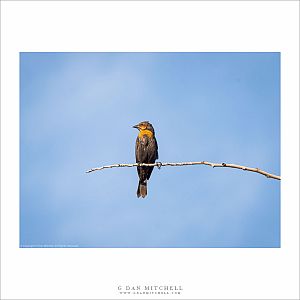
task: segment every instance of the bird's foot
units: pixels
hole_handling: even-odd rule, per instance
[[[157,166],[159,170],[160,168],[161,170],[162,164],[161,162],[157,162]]]

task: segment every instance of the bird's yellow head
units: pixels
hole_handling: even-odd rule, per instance
[[[151,123],[147,121],[143,121],[136,125],[132,127],[135,128],[137,128],[139,131],[139,136],[142,137],[144,135],[146,135],[150,137],[153,137],[155,133],[154,130],[154,129]]]

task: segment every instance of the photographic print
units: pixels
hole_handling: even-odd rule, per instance
[[[50,248],[55,247],[72,248],[280,248],[280,161],[280,53],[275,52],[45,52],[21,52],[20,57],[20,248]],[[118,166],[86,173],[90,169],[117,164],[132,164],[136,163],[157,164],[153,166]]]
[[[299,2],[291,1],[30,1],[1,1],[1,298],[12,299],[299,299],[299,294],[299,125]]]

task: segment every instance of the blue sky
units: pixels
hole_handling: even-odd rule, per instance
[[[136,194],[138,179],[135,168],[117,168],[86,174],[86,169],[114,163],[135,163],[134,148],[137,131],[131,126],[148,119],[154,126],[159,146],[159,162],[203,161],[234,163],[263,169],[280,176],[280,53],[20,53],[20,134],[21,169],[20,178],[20,247],[40,247],[46,245],[80,247],[280,247],[280,181],[270,179],[258,174],[233,169],[202,166],[155,168],[148,184],[148,196],[144,199],[137,199]]]

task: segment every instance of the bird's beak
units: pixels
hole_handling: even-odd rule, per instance
[[[139,126],[137,125],[135,125],[131,127],[138,129],[139,129]]]

